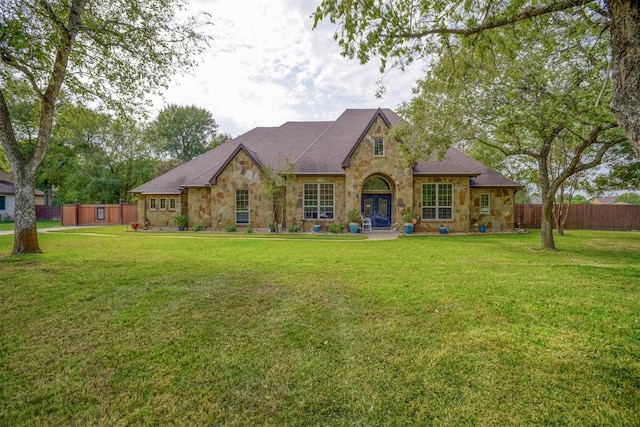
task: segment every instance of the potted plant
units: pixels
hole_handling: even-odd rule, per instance
[[[268,227],[269,227],[269,232],[271,233],[275,233],[276,231],[276,227],[274,223],[270,223]]]
[[[449,229],[447,225],[442,224],[439,226],[439,230],[440,234],[447,234],[449,233]]]
[[[405,234],[412,234],[414,230],[415,223],[417,222],[417,215],[410,207],[405,209],[403,215],[402,213],[402,218],[404,222],[404,230]]]
[[[314,223],[313,230],[316,234],[317,233],[321,231],[321,224],[319,220],[317,218],[315,221],[314,219]]]
[[[179,215],[175,215],[174,217],[174,221],[178,226],[179,231],[184,231],[188,223],[189,219],[189,217],[185,214],[181,214]]]
[[[357,209],[353,209],[348,212],[347,213],[347,219],[349,222],[349,229],[351,233],[358,233],[359,228],[361,220],[361,214]]]
[[[478,231],[481,233],[485,233],[487,229],[486,224],[483,222],[479,222],[478,225]]]

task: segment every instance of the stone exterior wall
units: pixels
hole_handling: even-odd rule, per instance
[[[388,136],[388,128],[380,116],[367,133],[350,158],[350,166],[346,168],[345,185],[345,213],[352,209],[361,210],[361,201],[362,185],[369,176],[380,176],[384,178],[390,183],[392,190],[392,224],[401,222],[401,212],[408,206],[413,206],[413,180],[412,169],[406,165],[405,160],[397,146],[398,144],[396,140]],[[384,138],[384,156],[374,156],[374,142],[376,138]]]
[[[272,219],[271,208],[272,202],[263,198],[261,192],[262,173],[259,168],[244,151],[239,151],[235,158],[231,161],[218,177],[215,185],[211,185],[211,219],[213,228],[222,228],[235,224],[235,203],[236,189],[249,189],[249,224],[255,228],[267,228]],[[192,203],[192,210],[197,209]],[[238,226],[245,226],[243,223]]]
[[[420,220],[416,225],[416,232],[437,232],[441,224],[448,226],[451,232],[465,232],[469,231],[470,217],[470,208],[471,192],[468,177],[415,177],[414,180],[413,196],[415,201],[413,209],[420,216]],[[448,183],[453,184],[453,219],[449,220],[427,220],[423,218],[422,209],[422,185],[429,183]]]
[[[184,211],[189,216],[189,227],[192,227],[196,225],[203,225],[210,228],[213,225],[211,219],[211,188],[189,188],[188,190],[187,205]]]
[[[186,195],[165,195],[160,194],[156,195],[139,195],[138,202],[138,222],[141,224],[147,224],[151,227],[167,228],[178,227],[173,220],[173,216],[185,212]],[[176,205],[175,209],[170,209],[170,199],[175,199]],[[161,208],[161,199],[165,199],[165,209]],[[156,207],[152,208],[151,203],[151,199],[155,199]]]
[[[514,214],[515,190],[507,188],[473,188],[471,192],[470,217],[471,230],[475,229],[475,224],[483,222],[487,225],[488,231],[513,231],[514,227]],[[480,195],[484,193],[489,194],[489,206],[490,210],[489,214],[480,214]]]

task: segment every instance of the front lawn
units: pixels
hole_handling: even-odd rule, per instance
[[[9,257],[14,236],[0,236],[0,425],[381,425],[498,425],[640,425],[640,233],[571,231],[556,240],[559,252],[540,251],[540,235],[413,236],[391,241],[291,240],[206,235],[178,239],[175,234],[118,233],[97,235],[49,233],[38,236],[44,255]]]
[[[58,219],[54,221],[38,221],[37,224],[38,229],[53,227],[58,227],[62,224],[61,223]],[[13,230],[14,228],[14,222],[12,221],[4,221],[0,222],[0,231],[4,231]]]

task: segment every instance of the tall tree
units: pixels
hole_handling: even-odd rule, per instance
[[[150,126],[150,137],[154,139],[159,153],[163,156],[183,162],[189,161],[226,140],[224,135],[219,135],[217,131],[218,125],[210,112],[205,109],[194,106],[181,106],[170,104],[164,108]]]
[[[600,31],[608,29],[614,88],[610,104],[627,138],[640,156],[640,2],[636,0],[451,0],[434,1],[412,0],[323,0],[315,13],[315,26],[325,19],[339,26],[334,36],[348,58],[357,57],[360,62],[365,63],[373,56],[381,56],[383,71],[389,63],[396,66],[403,67],[417,58],[444,54],[451,36],[463,37],[467,42],[482,47],[492,46],[494,39],[493,30],[500,28],[511,28],[517,23],[528,25],[539,25],[540,17],[556,15],[565,12],[580,16],[583,22]]]
[[[204,38],[197,32],[197,22],[194,17],[180,23],[176,17],[176,11],[185,7],[183,0],[32,0],[13,0],[4,3],[0,21],[0,141],[11,164],[16,186],[16,217],[13,254],[41,252],[38,242],[35,215],[34,183],[36,170],[43,160],[49,146],[57,99],[64,84],[69,94],[97,97],[113,108],[138,108],[142,99],[166,83],[174,71],[192,66],[196,54],[202,50]],[[15,82],[24,82],[37,100],[39,109],[37,138],[33,150],[25,152],[19,143],[13,121],[6,102],[6,95],[16,86]]]
[[[116,203],[120,200],[127,201],[130,196],[128,190],[152,178],[155,165],[150,148],[142,138],[142,133],[134,121],[114,118],[108,114],[96,112],[87,108],[66,104],[58,109],[50,148],[37,174],[37,179],[40,184],[55,187],[57,202],[89,202]]]
[[[450,55],[441,57],[418,86],[415,98],[400,110],[411,122],[396,130],[410,159],[420,158],[435,150],[441,150],[457,141],[481,143],[521,162],[532,160],[537,167],[543,207],[541,233],[542,247],[555,249],[553,234],[554,203],[556,196],[570,178],[599,164],[607,150],[624,140],[617,128],[616,122],[606,105],[611,96],[611,86],[607,71],[607,41],[570,15],[554,16],[555,22],[518,30],[513,28],[500,30],[493,36],[501,36],[502,48],[480,52],[462,43],[450,43]]]

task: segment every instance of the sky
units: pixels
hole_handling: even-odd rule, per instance
[[[259,126],[279,126],[288,121],[316,121],[335,120],[346,108],[390,108],[395,110],[402,102],[410,100],[412,88],[423,72],[417,63],[406,71],[393,70],[384,76],[386,92],[382,99],[376,98],[377,82],[381,77],[378,57],[365,65],[341,56],[339,47],[333,37],[336,27],[329,23],[322,23],[319,29],[312,30],[313,20],[311,16],[321,0],[189,0],[189,14],[210,13],[213,24],[205,29],[213,38],[209,48],[200,59],[200,65],[185,75],[176,76],[162,98],[155,101],[157,111],[167,104],[192,105],[209,110],[219,126],[218,131],[235,137]]]

